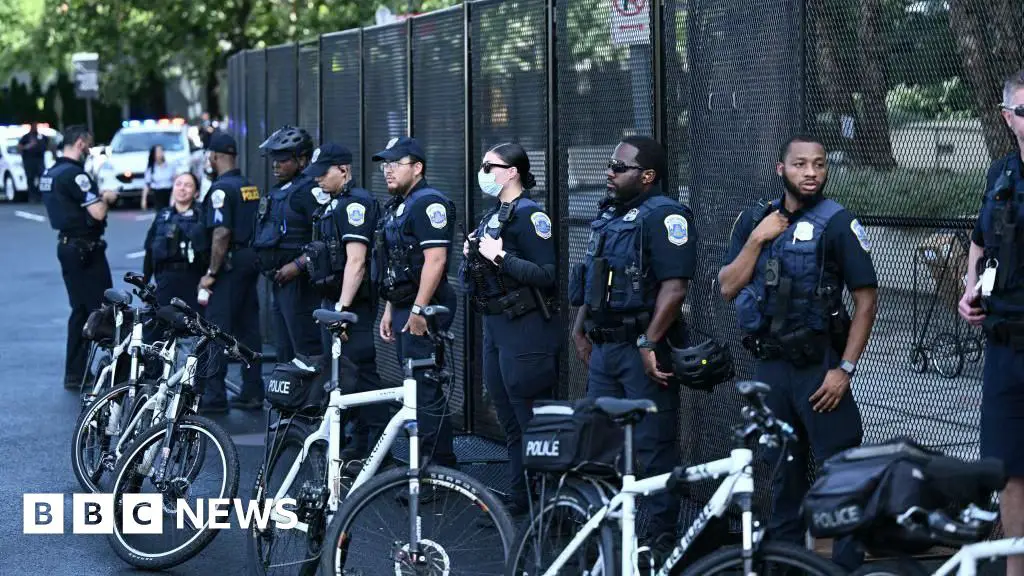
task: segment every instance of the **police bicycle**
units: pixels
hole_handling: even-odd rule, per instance
[[[640,574],[640,553],[635,535],[636,498],[675,489],[681,485],[725,477],[711,499],[660,566],[650,561],[650,572],[663,576],[670,574],[712,519],[723,516],[732,503],[741,509],[742,544],[722,548],[694,562],[684,573],[688,575],[788,573],[831,576],[844,573],[837,566],[804,548],[784,543],[762,541],[763,531],[752,512],[754,491],[752,443],[758,442],[774,447],[797,439],[789,425],[775,418],[762,401],[769,387],[759,382],[744,381],[737,384],[737,389],[748,405],[742,408],[743,423],[734,428],[735,446],[728,458],[689,467],[678,467],[671,472],[637,480],[633,470],[633,427],[647,414],[656,412],[656,405],[650,400],[631,400],[605,397],[594,400],[594,409],[624,429],[623,472],[621,486],[596,477],[571,473],[562,476],[554,496],[544,499],[513,545],[506,573],[513,576],[572,574],[603,576]],[[620,531],[620,542],[615,541],[615,527]]]
[[[251,350],[201,317],[184,302],[176,298],[160,311],[178,331],[199,337],[195,346],[189,354],[183,367],[168,379],[161,381],[157,394],[145,402],[146,409],[159,418],[157,422],[141,433],[123,449],[113,475],[114,527],[108,541],[120,558],[135,567],[152,570],[165,569],[185,562],[206,547],[218,533],[209,526],[213,519],[209,505],[211,499],[234,499],[237,494],[239,471],[237,449],[226,431],[210,419],[197,415],[200,395],[196,389],[199,358],[210,351],[211,357],[222,347],[225,355],[248,365],[260,358],[260,354]],[[160,526],[157,534],[137,534],[124,524],[124,518],[132,515],[123,508],[139,498],[148,496],[161,503],[153,521]],[[148,423],[143,419],[132,422],[139,425]],[[165,363],[165,375],[172,364]]]
[[[316,574],[318,566],[323,574],[384,574],[475,575],[500,574],[515,531],[502,504],[482,483],[459,471],[431,464],[421,467],[417,420],[418,411],[438,408],[418,405],[414,370],[425,368],[436,372],[446,369],[452,336],[438,329],[450,311],[442,306],[427,306],[423,311],[435,349],[431,358],[406,360],[402,386],[365,392],[354,392],[354,379],[341,366],[341,348],[346,327],[359,321],[353,313],[318,310],[313,315],[332,335],[329,401],[318,427],[306,436],[298,426],[290,429],[258,478],[255,500],[297,498],[298,525],[285,530],[278,525],[289,521],[274,510],[267,528],[250,530],[251,567],[257,574],[278,573]],[[350,408],[394,401],[401,404],[364,463],[342,462],[343,427]],[[381,469],[398,437],[403,431],[409,436],[409,466]]]

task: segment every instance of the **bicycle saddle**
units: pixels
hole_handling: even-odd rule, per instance
[[[317,322],[321,324],[328,325],[340,323],[358,324],[358,315],[351,312],[338,312],[328,309],[318,309],[314,311],[313,315]]]
[[[127,307],[131,304],[132,300],[131,294],[125,291],[112,288],[104,290],[104,298],[108,303],[122,305]]]
[[[599,397],[594,402],[595,408],[615,420],[636,417],[641,417],[648,413],[657,413],[657,408],[653,401],[646,399],[633,400],[608,397]]]

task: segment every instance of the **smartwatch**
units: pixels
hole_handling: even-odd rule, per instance
[[[638,349],[642,349],[653,350],[657,344],[651,341],[647,338],[646,334],[641,334],[637,339],[636,344]]]
[[[422,307],[414,303],[410,309],[411,314],[416,314],[414,315],[422,316]]]
[[[847,360],[842,360],[838,368],[845,372],[852,378],[856,371],[856,364]]]
[[[503,266],[504,261],[504,257],[501,253],[497,254],[493,260],[494,265],[498,268],[501,269]]]

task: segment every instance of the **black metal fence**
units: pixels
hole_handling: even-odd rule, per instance
[[[307,43],[246,51],[229,61],[231,125],[244,151],[242,167],[263,189],[268,185],[267,166],[255,148],[270,130],[295,121],[321,139],[343,142],[355,152],[354,179],[383,199],[387,190],[370,157],[393,137],[411,133],[426,145],[429,180],[459,205],[458,221],[472,227],[486,206],[473,177],[484,150],[497,143],[516,140],[528,150],[539,185],[534,195],[551,212],[560,251],[564,322],[576,313],[564,302],[567,269],[583,257],[587,225],[604,193],[604,165],[619,139],[629,134],[651,134],[667,145],[671,162],[665,192],[691,205],[699,232],[699,265],[683,311],[688,323],[730,341],[742,376],[750,375],[753,363],[740,346],[732,307],[721,300],[715,282],[737,213],[757,200],[781,194],[775,167],[779,145],[792,133],[807,129],[824,137],[830,150],[831,172],[827,193],[849,207],[868,228],[880,284],[880,315],[852,389],[864,415],[867,442],[905,434],[963,457],[977,456],[981,363],[980,335],[958,319],[954,310],[962,285],[969,230],[976,215],[988,162],[1010,148],[995,116],[1002,76],[1021,64],[1024,16],[988,1],[710,0],[483,0],[389,25],[328,34]],[[702,461],[723,455],[729,448],[728,426],[735,421],[740,403],[727,385],[710,394],[682,390],[679,429],[684,461]],[[452,404],[463,430],[494,436],[501,434],[481,383],[479,320],[462,305],[456,323],[460,372]],[[578,397],[585,392],[586,375],[566,339],[558,390],[562,397]],[[392,349],[381,343],[378,354],[384,378],[400,378]],[[1001,33],[976,38],[994,17]],[[462,254],[452,250],[453,272]]]

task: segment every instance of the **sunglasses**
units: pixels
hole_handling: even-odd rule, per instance
[[[501,168],[508,169],[513,167],[506,164],[501,164],[486,162],[482,162],[481,169],[485,174],[489,174],[493,168]]]
[[[612,160],[608,162],[607,169],[616,174],[621,174],[631,170],[646,170],[646,168],[634,165],[629,165],[617,160]]]
[[[1019,105],[1015,107],[1011,107],[1003,105],[1000,105],[1000,108],[1011,112],[1015,115],[1019,117],[1024,118],[1024,105]]]

